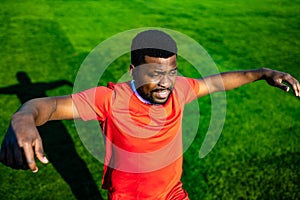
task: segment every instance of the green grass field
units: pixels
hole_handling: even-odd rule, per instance
[[[274,0],[230,0],[220,1],[214,0],[192,1],[167,0],[163,1],[94,1],[90,0],[82,1],[69,0],[64,1],[36,0],[12,1],[2,0],[0,4],[0,120],[0,142],[3,139],[11,117],[21,104],[19,99],[10,87],[7,92],[5,88],[18,84],[16,73],[22,71],[26,72],[33,83],[44,83],[39,87],[31,90],[44,90],[48,96],[68,94],[72,93],[72,87],[65,85],[59,87],[49,86],[60,80],[74,81],[78,70],[86,55],[101,42],[118,33],[131,29],[143,27],[160,27],[175,30],[187,35],[202,45],[213,58],[220,71],[265,67],[288,72],[300,79],[300,1]],[[199,151],[210,121],[211,105],[209,96],[199,100],[200,110],[200,123],[197,136],[190,147],[185,153],[183,180],[184,187],[192,200],[207,199],[300,199],[300,102],[291,92],[286,93],[278,89],[269,87],[265,82],[257,82],[226,93],[227,99],[226,121],[220,139],[212,151],[205,158],[199,159]],[[104,200],[107,194],[101,189],[102,164],[93,157],[83,146],[72,121],[65,121],[51,124],[42,130],[47,155],[51,157],[51,163],[44,166],[39,163],[40,171],[36,174],[26,171],[11,170],[0,163],[0,199],[6,200],[25,199],[35,200],[64,199],[99,199],[99,190]],[[112,69],[100,82],[104,84],[108,81],[115,81],[128,69],[129,57],[125,55],[112,64]],[[197,77],[193,68],[183,60],[179,60],[180,71],[186,76]],[[194,126],[192,120],[188,126]]]

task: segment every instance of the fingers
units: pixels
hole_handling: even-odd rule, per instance
[[[34,153],[32,145],[25,143],[23,144],[23,148],[20,148],[16,143],[12,143],[6,144],[8,142],[4,142],[2,146],[0,153],[0,162],[1,162],[5,165],[10,167],[14,169],[21,169],[25,170],[27,169],[31,169],[34,173],[38,171],[38,169],[36,165],[34,157]],[[48,163],[48,159],[44,156],[44,153],[42,145],[42,141],[38,141],[36,144],[35,152],[37,157],[42,163],[46,164]]]
[[[294,92],[295,96],[300,97],[300,85],[298,80],[293,77],[289,74],[286,74],[283,80],[284,81],[285,81],[291,85]],[[286,91],[288,91],[287,89]]]
[[[44,153],[42,142],[42,141],[40,137],[34,141],[34,144],[26,143],[23,144],[24,153],[28,166],[33,173],[34,173],[38,172],[38,168],[34,158],[34,153],[40,162],[41,161],[43,164],[47,164],[49,162]]]
[[[282,83],[283,78],[282,80],[282,78],[278,78],[274,79],[276,78],[270,78],[272,79],[268,79],[267,82],[271,85],[281,89],[287,92],[288,92],[290,88],[286,85]]]
[[[38,168],[35,161],[34,156],[34,152],[31,144],[27,143],[24,143],[23,146],[25,156],[29,169],[34,173],[36,173],[38,170]]]
[[[24,170],[29,168],[27,164],[27,163],[23,148],[19,146],[19,144],[12,126],[9,126],[8,130],[2,143],[0,154],[0,161],[5,165],[14,169],[24,169]]]
[[[37,139],[36,141],[35,148],[35,152],[36,156],[39,160],[40,161],[44,164],[47,164],[49,162],[44,153],[42,142],[42,140],[41,139]]]
[[[15,115],[15,117],[13,118],[3,141],[0,152],[0,161],[5,165],[10,167],[14,169],[29,169],[33,172],[37,172],[38,168],[35,161],[35,156],[44,164],[48,163],[48,159],[44,156],[44,152],[41,138],[31,117],[27,119],[20,115]]]
[[[12,152],[12,155],[7,155],[8,160],[9,159],[11,159],[13,160],[10,166],[11,167],[14,169],[21,169],[25,170],[29,169],[24,153],[23,149],[17,146],[14,146],[11,152]],[[13,158],[10,158],[11,157]]]
[[[275,82],[274,86],[279,88],[287,92],[288,92],[290,88],[286,85],[283,84],[279,82]]]
[[[300,85],[298,81],[296,79],[292,85],[294,92],[296,96],[300,97]]]
[[[16,142],[14,143],[7,137],[6,136],[2,144],[0,154],[0,162],[7,166],[12,168],[15,169],[22,169],[24,170],[29,168],[25,157],[23,149],[18,146]]]
[[[266,79],[269,84],[273,86],[277,87],[287,92],[290,90],[290,87],[282,83],[283,82],[285,82],[289,84],[292,88],[294,92],[295,96],[300,97],[300,86],[299,81],[290,75],[290,74],[277,71],[273,71],[273,73],[268,77],[270,78]]]

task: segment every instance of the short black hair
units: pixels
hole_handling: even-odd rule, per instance
[[[158,30],[147,30],[142,32],[141,32],[135,36],[136,37],[132,40],[131,51],[131,63],[132,65],[137,66],[145,63],[145,56],[165,58],[167,58],[177,54],[177,46],[175,40],[169,35],[162,31]]]

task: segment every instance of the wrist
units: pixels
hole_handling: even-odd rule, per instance
[[[259,76],[257,80],[265,80],[267,78],[270,71],[270,69],[269,68],[261,67],[263,68],[259,68],[258,71]]]
[[[28,100],[30,101],[25,102],[20,108],[12,117],[12,121],[19,121],[32,122],[36,123],[36,119],[38,115],[38,111],[32,102],[32,100]]]
[[[16,112],[14,115],[13,115],[11,119],[11,124],[13,128],[14,126],[15,131],[17,131],[17,129],[24,127],[22,126],[35,125],[35,120],[33,115],[29,113],[21,111]]]

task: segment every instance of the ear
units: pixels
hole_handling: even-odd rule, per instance
[[[133,70],[135,69],[135,66],[132,64],[130,64],[129,68],[130,76],[133,77],[133,72],[134,74]]]

